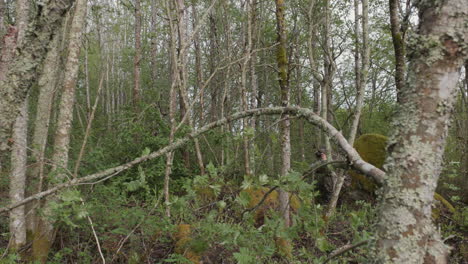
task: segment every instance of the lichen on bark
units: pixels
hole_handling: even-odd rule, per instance
[[[450,115],[454,100],[453,95],[461,66],[467,57],[468,29],[463,22],[468,14],[468,7],[463,0],[439,1],[418,1],[420,24],[410,52],[410,64],[407,82],[402,91],[399,111],[394,121],[394,129],[389,141],[388,149],[392,152],[386,162],[387,175],[382,193],[374,253],[374,263],[447,263],[448,247],[444,245],[438,232],[432,222],[431,208],[437,182],[441,168],[441,164]]]

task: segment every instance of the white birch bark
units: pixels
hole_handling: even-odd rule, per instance
[[[27,147],[28,99],[27,101],[27,96],[14,123],[12,136],[13,142],[11,157],[11,163],[12,169],[10,177],[10,185],[9,194],[11,203],[14,203],[24,199],[26,186]],[[11,248],[14,252],[26,244],[26,224],[25,209],[23,205],[11,211],[9,216],[10,222]],[[29,16],[29,2],[26,0],[18,0],[16,3],[16,18],[17,38],[16,42],[19,47],[23,46],[24,37],[26,33]]]
[[[10,201],[12,204],[22,200],[25,198],[26,179],[27,145],[27,132],[28,110],[28,100],[26,99],[15,122],[13,129],[13,139],[14,143],[12,148],[11,159],[12,169],[10,177],[10,187],[9,191]],[[14,252],[26,244],[26,222],[24,205],[10,211],[10,224],[9,228],[11,239],[11,248]]]
[[[435,190],[441,169],[442,157],[448,132],[448,127],[455,97],[456,86],[460,73],[461,67],[468,56],[468,28],[465,21],[468,16],[468,6],[464,0],[420,1],[416,3],[419,10],[419,26],[413,37],[415,42],[410,51],[411,56],[407,82],[401,93],[399,111],[393,122],[393,131],[388,142],[389,155],[384,166],[387,174],[381,199],[374,252],[375,256],[375,263],[435,263],[439,264],[447,263],[448,248],[443,242],[437,229],[432,222],[431,209]]]

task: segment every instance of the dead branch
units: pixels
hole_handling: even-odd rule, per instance
[[[358,153],[347,141],[339,131],[325,120],[314,113],[311,109],[296,107],[273,107],[267,108],[252,109],[236,113],[230,116],[208,124],[195,131],[193,131],[184,137],[177,140],[171,144],[165,147],[146,155],[141,156],[127,163],[95,173],[59,184],[45,191],[37,193],[24,199],[16,203],[0,208],[0,214],[32,201],[41,199],[58,191],[64,188],[84,184],[104,178],[111,178],[123,171],[143,162],[154,159],[183,146],[188,142],[206,132],[236,120],[250,116],[271,115],[288,114],[304,118],[330,136],[335,142],[346,153],[348,161],[353,168],[374,179],[380,185],[384,182],[385,173],[378,168],[362,160]]]

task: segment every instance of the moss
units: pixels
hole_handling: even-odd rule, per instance
[[[386,136],[375,134],[364,134],[355,141],[354,147],[363,160],[381,169],[382,169],[386,158],[386,147],[388,139]],[[352,169],[349,173],[352,179],[351,189],[356,190],[361,190],[367,193],[374,195],[377,185],[372,179],[353,170]],[[442,211],[453,213],[457,210],[445,199],[439,194],[435,193],[434,198],[436,205],[432,213],[433,216],[436,220]]]
[[[373,165],[381,169],[382,169],[385,161],[386,155],[385,149],[388,138],[382,135],[376,134],[364,134],[358,138],[355,142],[354,147],[364,161],[368,162]],[[377,187],[376,183],[370,178],[358,173],[355,171],[349,171],[352,179],[352,189],[361,189],[369,193],[374,193]]]
[[[191,235],[191,225],[187,224],[179,224],[177,227],[177,231],[174,236],[175,242],[175,252],[182,255],[193,263],[200,263],[201,258],[200,254],[195,253],[190,247],[190,241],[192,240]]]
[[[217,197],[213,189],[209,187],[198,187],[194,189],[197,195],[197,199],[204,203],[210,203],[216,201]]]
[[[285,238],[278,237],[275,239],[275,243],[279,254],[289,259],[293,258],[292,253],[293,248],[291,242],[291,241]]]
[[[47,258],[51,247],[51,243],[47,237],[40,234],[40,231],[36,231],[33,236],[32,252],[33,260],[36,262],[42,263],[46,263],[47,262]]]
[[[451,203],[441,196],[440,194],[436,193],[434,194],[435,206],[432,211],[432,216],[434,219],[438,219],[443,211],[447,211],[452,214],[456,212],[456,210]]]
[[[265,216],[268,209],[279,209],[279,193],[275,190],[269,194],[265,200],[255,211],[254,219],[256,224],[259,225],[263,222]],[[263,198],[266,193],[271,189],[263,186],[259,188],[249,188],[242,191],[248,194],[249,200],[249,204],[248,202],[247,208],[252,208],[256,206]],[[301,203],[298,197],[294,194],[290,194],[290,207],[293,212],[297,212],[300,207],[301,207]]]

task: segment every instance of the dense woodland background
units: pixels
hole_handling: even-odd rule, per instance
[[[170,150],[157,157],[150,154],[209,124],[238,112],[274,106],[296,106],[309,109],[339,130],[352,145],[363,134],[391,135],[393,119],[404,96],[399,90],[404,84],[418,29],[418,10],[412,1],[354,0],[275,0],[76,0],[53,35],[13,130],[10,155],[2,154],[0,172],[0,206],[4,207],[61,184],[125,164],[106,174],[16,208],[0,215],[0,264],[33,260],[51,263],[323,263],[329,256],[350,245],[358,246],[332,259],[329,263],[368,263],[372,249],[365,244],[374,236],[378,214],[375,182],[351,177],[351,167],[320,163],[319,150],[331,160],[346,162],[350,157],[317,126],[289,112],[278,112],[274,115],[250,114],[217,126],[179,148]],[[468,263],[468,80],[466,63],[456,83],[455,100],[437,190],[441,197],[431,214],[447,245],[453,246],[448,263]],[[8,69],[8,62],[21,54],[9,51],[27,44],[23,31],[43,7],[34,0],[0,0],[0,33],[3,37],[0,73]],[[386,155],[380,147],[380,164],[363,159],[380,168]],[[132,160],[144,156],[145,162]]]

